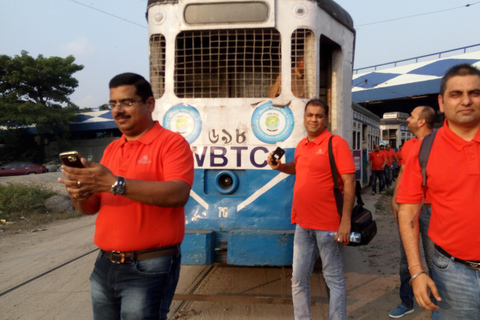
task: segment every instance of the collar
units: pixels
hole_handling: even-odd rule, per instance
[[[305,139],[305,145],[309,143],[310,142],[314,143],[318,145],[319,145],[326,140],[331,136],[333,135],[327,130],[329,129],[325,129],[322,133],[313,140],[309,141],[308,136]]]
[[[449,128],[448,123],[448,119],[446,119],[445,118],[443,127],[439,129],[439,131],[443,129],[445,138],[449,144],[450,143],[457,151],[463,150],[462,149],[472,142],[464,140],[457,135]],[[477,143],[480,143],[480,130],[478,130],[475,137],[471,140]]]
[[[145,145],[147,145],[153,142],[163,130],[165,130],[159,123],[158,121],[155,121],[154,124],[150,130],[148,131],[142,136],[138,139],[130,141],[132,142],[135,141],[141,143]],[[120,139],[121,143],[120,145],[123,146],[128,142],[126,139],[124,134],[123,133]]]

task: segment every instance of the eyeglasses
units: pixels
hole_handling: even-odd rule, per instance
[[[142,99],[138,100],[128,99],[123,99],[125,100],[115,101],[109,101],[107,104],[107,105],[110,110],[114,108],[118,105],[119,105],[123,108],[132,106],[136,103],[143,101]]]

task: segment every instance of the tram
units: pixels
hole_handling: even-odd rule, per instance
[[[399,146],[403,145],[404,142],[414,137],[413,133],[408,131],[408,124],[406,120],[409,118],[409,114],[401,112],[388,112],[383,114],[383,117],[380,122],[381,140],[386,144],[390,144],[393,149],[398,150]]]
[[[178,132],[190,143],[195,163],[195,179],[185,211],[186,234],[182,247],[182,263],[203,265],[215,263],[250,266],[283,266],[292,264],[294,226],[290,222],[294,177],[270,169],[266,161],[268,154],[279,146],[287,151],[282,161],[293,161],[296,144],[306,135],[303,123],[305,103],[314,97],[326,100],[330,107],[330,130],[352,143],[353,111],[351,105],[351,86],[355,33],[350,15],[332,0],[149,0],[147,10],[149,33],[150,78],[156,101],[154,116],[165,128]]]

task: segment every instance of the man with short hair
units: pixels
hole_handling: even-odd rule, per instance
[[[330,291],[329,304],[329,319],[336,319],[343,320],[347,318],[346,309],[346,291],[345,276],[343,270],[343,244],[349,242],[352,209],[355,196],[355,166],[352,154],[347,142],[338,135],[333,135],[327,130],[328,116],[328,105],[320,100],[314,99],[307,102],[304,115],[304,123],[307,133],[307,137],[299,142],[295,151],[295,160],[285,164],[278,160],[276,165],[272,164],[273,151],[268,158],[268,163],[272,168],[288,174],[296,174],[293,199],[291,220],[296,226],[294,238],[294,248],[292,282],[292,296],[294,307],[295,319],[311,319],[311,304],[310,281],[316,259],[321,258],[323,276]],[[328,148],[329,140],[333,136],[332,145],[338,176],[339,184],[343,191],[343,206],[342,217],[338,213],[333,190],[334,184],[330,164]],[[329,230],[337,233],[334,237],[328,235]]]
[[[384,169],[386,182],[386,186],[387,188],[391,187],[393,179],[393,167],[394,161],[396,161],[395,151],[392,149],[390,144],[386,144],[385,149],[384,151],[387,157],[387,162]]]
[[[400,232],[408,260],[414,294],[419,305],[433,311],[432,318],[437,316],[441,319],[480,319],[480,288],[479,284],[480,262],[480,239],[478,232],[480,225],[480,193],[480,70],[468,64],[463,64],[452,67],[442,79],[440,92],[438,99],[440,110],[446,117],[443,127],[437,131],[426,168],[426,193],[431,202],[431,216],[429,235],[435,245],[435,249],[432,264],[433,281],[424,270],[421,261],[418,243],[419,230],[418,215],[423,193],[421,168],[418,159],[418,151],[411,154],[405,167],[398,191],[397,200],[400,204],[399,213]],[[437,305],[431,301],[429,291],[434,295]]]
[[[419,106],[412,111],[410,116],[407,120],[408,126],[408,130],[413,133],[415,137],[406,141],[402,149],[402,156],[405,162],[413,151],[419,148],[424,137],[433,131],[435,119],[435,112],[432,107],[423,106]],[[399,318],[414,311],[414,300],[413,289],[409,282],[411,278],[408,268],[407,260],[402,242],[400,244],[400,251],[401,255],[399,275],[400,273],[400,288],[399,290],[401,302],[396,308],[389,313],[390,318]],[[429,274],[431,274],[431,266],[434,247],[433,243],[428,236],[428,230],[430,222],[431,209],[428,198],[423,205],[419,220],[419,225],[423,248]],[[399,185],[406,165],[402,164],[400,170],[395,186],[391,204],[393,214],[398,225],[398,206],[396,199]]]
[[[114,120],[123,136],[108,145],[99,164],[81,160],[85,168],[61,167],[66,179],[59,179],[66,187],[75,208],[87,215],[98,213],[94,241],[100,249],[90,281],[94,319],[166,319],[179,277],[181,259],[180,246],[184,236],[184,209],[193,181],[193,157],[188,142],[180,135],[163,128],[152,118],[155,102],[150,84],[141,76],[130,72],[115,76],[110,82],[110,105]]]
[[[369,159],[366,166],[366,171],[371,164],[372,166],[372,182],[371,180],[372,188],[372,195],[376,195],[376,183],[377,177],[379,180],[379,193],[382,194],[385,187],[385,181],[384,168],[387,161],[385,152],[380,149],[381,146],[379,144],[375,144],[374,149],[369,155]]]

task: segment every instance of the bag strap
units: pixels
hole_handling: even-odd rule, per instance
[[[357,200],[357,204],[363,206],[364,204],[364,203],[361,196],[361,188],[360,181],[358,180],[356,180],[356,187],[355,192]]]
[[[432,132],[424,137],[421,144],[418,157],[421,168],[423,181],[422,186],[425,192],[426,182],[426,168],[431,150],[436,135],[436,131],[432,131]]]
[[[330,165],[333,180],[334,184],[334,193],[337,188],[339,192],[340,191],[338,181],[337,171],[334,158],[332,144],[333,135],[332,135],[329,140],[328,149]],[[356,179],[356,187],[355,192],[357,200],[357,204],[362,206],[365,204],[364,203],[361,196],[361,188],[360,181]],[[338,200],[336,196],[335,198],[337,206],[337,210],[341,207],[338,202]],[[339,210],[339,214],[342,215],[342,214]]]
[[[431,150],[437,131],[433,131],[424,137],[421,143],[418,156],[418,160],[421,168],[422,178],[422,197],[421,201],[420,206],[411,222],[412,228],[414,227],[413,222],[421,211],[423,206],[426,195],[426,184],[427,180],[426,169]]]
[[[328,148],[329,158],[332,175],[334,182],[334,187],[335,189],[339,189],[338,179],[336,167],[333,152],[332,144],[333,134],[329,139]]]
[[[332,140],[334,136],[333,135],[329,138],[328,149],[329,159],[332,176],[334,184],[334,197],[336,202],[337,210],[337,211],[341,217],[342,216],[343,204],[338,202],[343,201],[343,199],[338,199],[340,198],[335,195],[337,194],[341,194],[341,191],[339,187],[338,180],[337,171],[334,158],[332,144]]]

